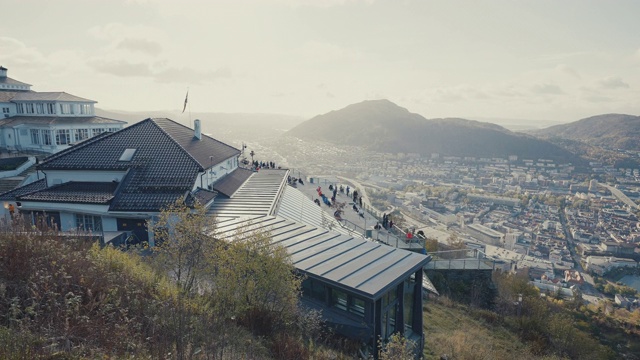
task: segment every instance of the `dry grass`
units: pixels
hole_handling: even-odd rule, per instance
[[[479,320],[481,314],[477,316],[470,314],[471,309],[444,298],[439,300],[430,300],[426,303],[424,315],[425,343],[424,359],[439,359],[444,356],[451,360],[457,359],[461,360],[472,359],[542,359],[531,354],[529,348],[521,342],[517,335],[498,325],[494,325],[484,320]],[[553,359],[548,356],[544,359]]]

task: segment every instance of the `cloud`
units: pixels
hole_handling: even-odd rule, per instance
[[[46,64],[46,60],[42,53],[35,48],[26,46],[24,43],[16,39],[8,37],[0,37],[0,60],[6,68],[14,65],[22,67],[41,66]]]
[[[157,42],[145,39],[133,38],[127,38],[122,40],[116,45],[116,49],[136,51],[156,56],[162,52],[162,46]]]
[[[127,38],[146,39],[154,39],[157,41],[161,41],[164,37],[163,31],[154,27],[139,25],[132,26],[119,23],[111,23],[104,25],[91,27],[87,32],[96,39],[114,41],[118,42]]]
[[[154,75],[148,64],[140,63],[133,63],[122,60],[117,61],[95,61],[89,64],[95,69],[100,72],[121,77],[149,77]]]
[[[305,6],[312,7],[325,8],[337,6],[343,6],[345,5],[362,3],[368,5],[372,4],[375,0],[281,0],[281,2],[293,7],[298,7]]]
[[[598,85],[602,88],[608,89],[629,88],[629,84],[625,83],[620,77],[616,77],[610,76],[605,78],[598,81]]]
[[[363,60],[366,58],[364,54],[356,50],[345,48],[331,43],[313,41],[307,42],[299,48],[293,51],[295,56],[305,59],[305,61],[317,62],[321,63],[338,61],[339,62],[345,61],[354,62],[358,62]]]
[[[229,68],[221,68],[214,71],[201,71],[190,68],[168,68],[154,74],[154,79],[159,82],[164,83],[175,83],[198,84],[209,82],[224,78],[229,78],[233,75]]]
[[[560,72],[564,74],[569,75],[575,78],[580,79],[581,79],[581,75],[573,68],[572,68],[565,64],[558,64],[555,69]]]
[[[556,85],[547,83],[543,84],[538,84],[534,85],[531,89],[532,92],[536,94],[547,95],[557,95],[564,94],[564,93],[561,88]]]

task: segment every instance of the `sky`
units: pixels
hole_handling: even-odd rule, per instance
[[[427,118],[462,117],[473,119],[529,119],[534,127],[536,121],[568,122],[603,113],[640,114],[640,1],[527,0],[437,0],[209,0],[60,0],[56,1],[0,0],[0,65],[9,69],[9,77],[32,84],[35,91],[62,91],[98,101],[97,107],[112,110],[143,111],[181,111],[188,88],[190,109],[194,112],[267,113],[295,115],[308,118],[366,100],[387,99]]]

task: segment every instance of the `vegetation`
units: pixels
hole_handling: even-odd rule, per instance
[[[376,152],[399,153],[441,154],[447,156],[493,157],[498,156],[517,155],[521,158],[536,158],[553,159],[562,163],[571,162],[575,164],[582,160],[566,150],[551,143],[530,136],[512,132],[498,125],[456,118],[438,119],[427,119],[387,100],[372,100],[350,105],[342,109],[319,115],[300,124],[287,132],[288,135],[304,139],[326,142],[339,145],[360,146]],[[336,134],[337,127],[342,130]]]
[[[527,282],[526,278],[508,274],[494,273],[494,282],[498,294],[491,308],[482,308],[454,301],[447,296],[425,303],[425,359],[445,356],[450,359],[484,359],[507,358],[530,359],[611,359],[618,358],[637,359],[640,352],[640,309],[633,312],[614,307],[610,301],[604,301],[597,305],[584,306],[579,296],[567,301],[551,297],[542,297],[538,290]]]
[[[154,358],[171,359],[212,359],[258,358],[263,359],[352,358],[354,353],[348,354],[330,347],[334,342],[325,332],[317,313],[299,309],[297,302],[300,280],[283,250],[270,245],[268,234],[250,232],[230,242],[215,240],[215,226],[207,228],[212,236],[204,236],[195,227],[209,225],[201,208],[191,210],[180,203],[168,208],[154,225],[160,245],[157,249],[125,252],[111,247],[103,248],[81,236],[64,236],[46,227],[41,230],[17,221],[0,234],[0,359]]]

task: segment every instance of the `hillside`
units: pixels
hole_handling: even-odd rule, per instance
[[[640,144],[637,140],[640,136],[640,116],[620,114],[604,114],[583,119],[575,122],[553,126],[544,129],[534,130],[529,130],[528,133],[543,138],[560,138],[574,140],[609,149],[615,150],[620,149],[627,150],[640,151]]]
[[[563,161],[578,162],[579,158],[564,149],[545,141],[537,139],[531,136],[512,132],[498,125],[457,118],[427,119],[387,100],[373,100],[350,105],[342,109],[319,115],[293,128],[286,134],[297,138],[327,142],[339,145],[350,145],[361,146],[373,151],[384,152],[401,152],[426,154],[437,153],[447,156],[504,157],[517,154],[519,158],[543,158]]]

